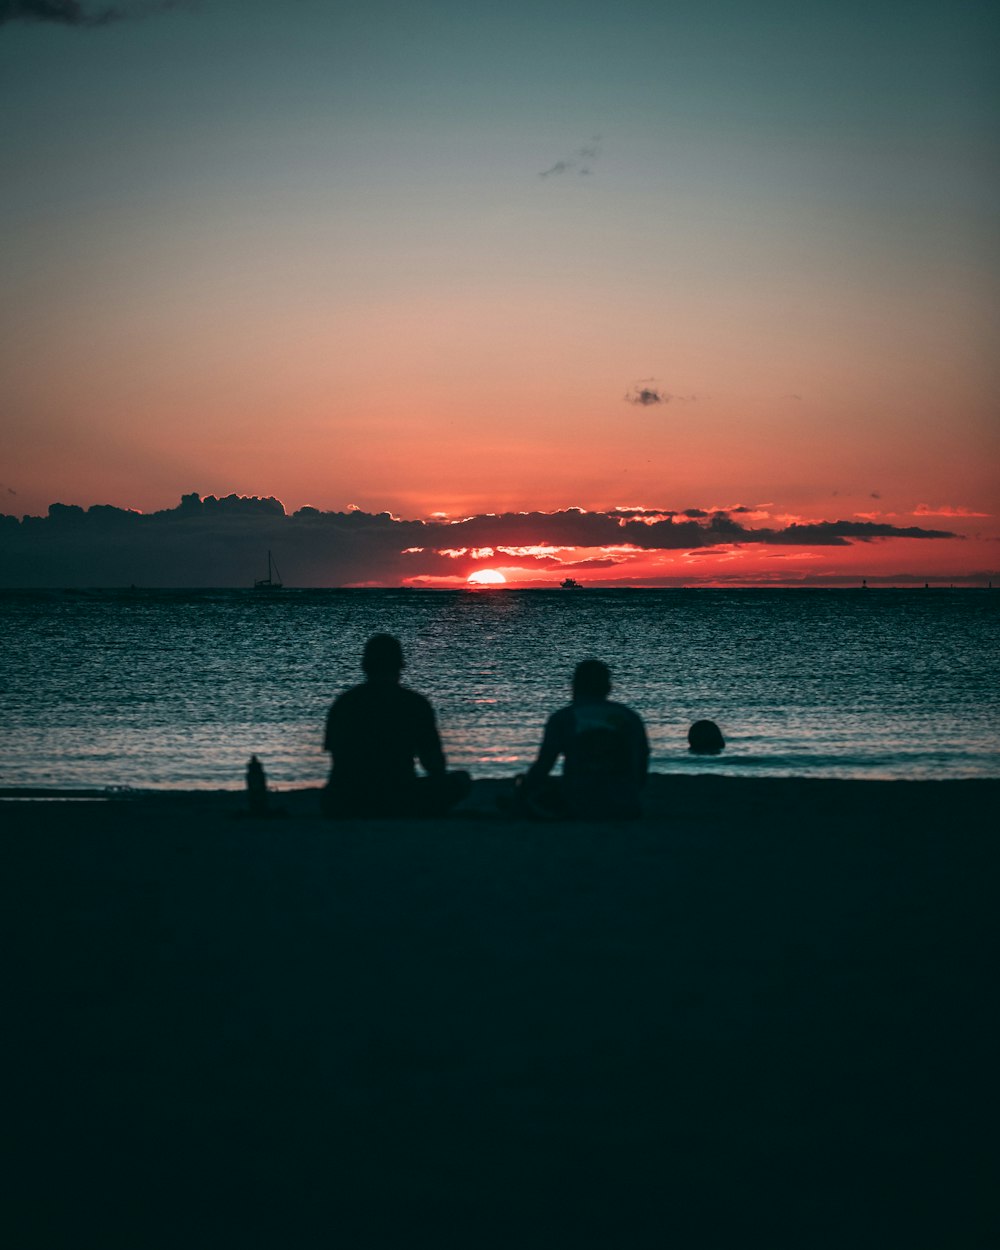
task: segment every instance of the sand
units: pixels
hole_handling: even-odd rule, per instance
[[[673,777],[652,779],[646,818],[632,824],[530,824],[496,816],[496,787],[478,784],[465,814],[434,822],[322,822],[314,790],[275,796],[285,814],[251,820],[241,794],[151,795],[106,802],[1,801],[4,916],[16,953],[8,997],[15,1097],[6,1118],[11,1246],[632,1246],[961,1247],[994,1244],[993,1159],[985,1090],[993,1068],[998,782],[840,782]]]

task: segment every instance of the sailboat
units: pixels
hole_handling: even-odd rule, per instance
[[[254,589],[260,591],[282,590],[283,586],[277,566],[273,562],[270,548],[267,554],[268,566],[267,577],[262,579],[258,579],[254,581]]]

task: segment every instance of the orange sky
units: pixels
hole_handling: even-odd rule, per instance
[[[418,518],[574,508],[755,509],[754,526],[859,520],[953,531],[957,539],[895,538],[825,547],[745,545],[627,556],[600,576],[639,580],[855,580],[861,575],[974,580],[997,569],[1000,520],[995,208],[997,92],[973,9],[915,0],[902,23],[871,14],[723,3],[719,14],[597,3],[568,31],[559,5],[514,3],[471,19],[463,6],[442,4],[433,40],[397,5],[260,7],[252,24],[231,0],[86,28],[77,5],[46,22],[6,21],[0,29],[0,107],[19,122],[0,134],[0,163],[7,173],[0,338],[0,512],[44,516],[50,502],[169,510],[184,493],[278,497],[290,513],[305,505]],[[674,51],[655,73],[636,72],[640,47]],[[371,567],[369,581],[399,579],[392,561]]]

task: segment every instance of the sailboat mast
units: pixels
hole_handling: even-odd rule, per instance
[[[254,585],[255,589],[263,590],[282,589],[282,584],[280,580],[280,572],[273,560],[272,552],[268,548],[267,557],[267,577],[255,580]]]

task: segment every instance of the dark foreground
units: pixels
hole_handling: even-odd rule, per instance
[[[4,919],[16,951],[7,997],[13,1102],[5,1117],[5,1243],[17,1247],[609,1246],[982,1247],[995,1244],[993,1085],[998,782],[877,783],[679,778],[653,778],[649,817],[635,824],[534,825],[490,817],[492,793],[480,786],[469,814],[436,823],[324,823],[315,817],[316,793],[285,795],[286,814],[267,821],[240,817],[241,796],[177,796],[97,803],[0,802]]]

